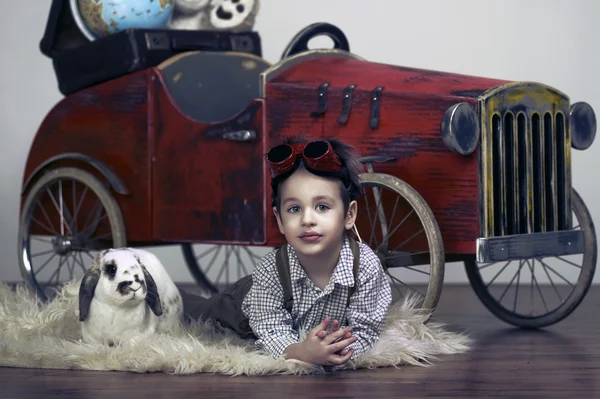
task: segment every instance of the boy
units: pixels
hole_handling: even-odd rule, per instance
[[[391,289],[378,257],[367,245],[355,241],[348,233],[353,227],[357,214],[357,199],[360,194],[359,176],[361,166],[350,147],[335,139],[306,142],[290,140],[269,150],[267,160],[271,173],[273,209],[280,230],[287,242],[283,247],[287,251],[293,298],[291,312],[286,309],[285,299],[276,264],[277,251],[267,254],[256,267],[250,279],[240,280],[232,290],[214,298],[202,317],[215,319],[220,325],[231,328],[244,337],[244,326],[247,335],[257,339],[256,346],[275,357],[283,356],[318,365],[331,366],[341,365],[371,348],[381,335],[391,298]],[[357,272],[353,272],[354,250],[360,261]],[[242,297],[241,316],[236,316],[235,308]]]
[[[339,365],[371,348],[381,334],[391,298],[390,286],[378,258],[367,245],[360,243],[360,265],[356,283],[353,277],[353,257],[347,232],[353,227],[357,214],[357,199],[360,194],[359,176],[361,166],[350,147],[335,139],[299,143],[291,140],[281,146],[276,146],[268,153],[267,162],[271,170],[273,209],[280,231],[286,237],[294,303],[291,314],[283,308],[283,294],[275,266],[275,252],[266,255],[256,267],[251,288],[241,307],[254,333],[258,337],[257,346],[275,356],[283,356],[321,365]],[[355,292],[347,306],[348,289],[355,284]],[[330,321],[334,321],[332,332],[327,334],[326,330]],[[300,333],[309,333],[303,340]],[[347,323],[349,327],[337,329]]]

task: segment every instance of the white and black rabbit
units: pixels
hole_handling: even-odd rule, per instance
[[[81,282],[79,293],[79,319],[81,323],[83,341],[87,343],[99,343],[115,345],[130,339],[140,338],[156,333],[167,332],[176,327],[183,317],[183,305],[180,292],[159,260],[155,255],[145,250],[130,248],[117,248],[103,251],[96,256]]]

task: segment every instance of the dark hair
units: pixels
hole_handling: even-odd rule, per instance
[[[341,191],[341,196],[344,206],[344,213],[348,210],[350,202],[358,198],[361,194],[359,179],[359,175],[364,171],[361,163],[360,163],[358,154],[353,147],[336,138],[322,138],[329,141],[333,149],[341,160],[342,168],[340,172],[325,172],[312,170],[306,167],[302,158],[300,156],[293,167],[288,171],[271,179],[272,197],[272,206],[275,206],[278,212],[280,212],[279,186],[283,182],[292,174],[301,167],[318,176],[340,180],[342,184]],[[312,140],[304,138],[291,136],[285,139],[281,144],[294,144],[307,142]]]

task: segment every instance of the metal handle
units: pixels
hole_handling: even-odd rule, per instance
[[[247,141],[254,140],[256,137],[256,132],[251,130],[239,130],[241,131],[236,131],[225,133],[222,135],[223,139],[235,141]]]

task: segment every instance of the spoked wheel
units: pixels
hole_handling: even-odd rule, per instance
[[[420,307],[425,310],[434,310],[440,298],[444,275],[444,252],[441,234],[433,213],[425,201],[410,185],[391,175],[374,173],[365,173],[360,176],[360,182],[363,194],[359,199],[358,210],[357,227],[363,241],[372,248],[381,260],[383,266],[391,281],[394,299],[416,294],[420,299]]]
[[[480,264],[475,261],[465,261],[465,267],[470,283],[482,303],[496,316],[507,323],[524,328],[539,328],[559,322],[573,312],[583,299],[587,292],[593,279],[597,258],[597,241],[594,225],[589,212],[579,194],[574,189],[572,193],[573,219],[573,230],[583,230],[585,241],[583,254],[543,258],[536,258],[486,264]]]
[[[242,245],[211,245],[184,243],[182,246],[183,255],[189,270],[197,284],[202,288],[211,293],[217,293],[221,291],[225,288],[239,279],[252,273],[256,265],[262,257],[273,249],[268,247],[250,247]]]
[[[46,173],[32,186],[23,204],[19,230],[19,259],[22,276],[39,297],[44,301],[48,299],[49,289],[71,280],[82,278],[90,262],[98,251],[108,248],[124,247],[126,243],[126,234],[121,213],[115,200],[108,190],[98,179],[88,172],[75,168],[59,168]]]

